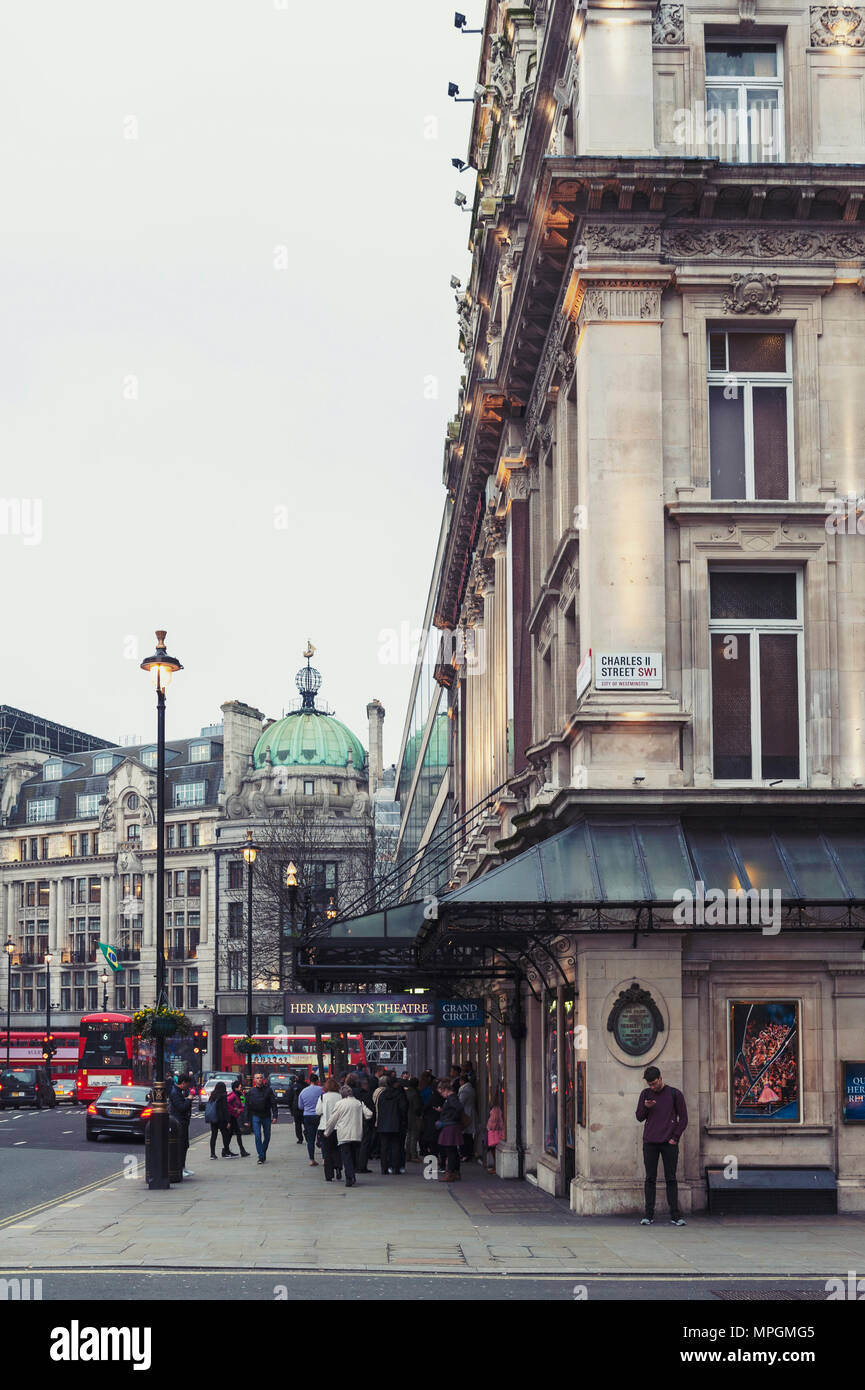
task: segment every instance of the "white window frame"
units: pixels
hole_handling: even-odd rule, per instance
[[[101,754],[94,757],[93,762],[93,775],[104,775],[111,772],[115,764],[115,759],[113,754]]]
[[[741,373],[711,368],[711,335],[724,334],[726,340],[726,360],[729,361],[729,334],[752,333],[756,336],[765,335],[771,331],[767,326],[753,327],[712,327],[707,324],[706,350],[707,370],[707,405],[709,425],[709,475],[711,492],[711,446],[712,438],[711,421],[710,388],[729,387],[735,377],[735,389],[744,391],[745,497],[740,499],[711,497],[713,501],[741,500],[767,502],[775,500],[786,501],[796,500],[796,477],[794,437],[792,332],[788,329],[782,329],[785,339],[785,373],[755,372]],[[756,499],[755,476],[753,412],[753,392],[755,387],[780,387],[786,389],[788,484],[787,498],[779,499]]]
[[[201,742],[190,745],[189,754],[189,762],[193,763],[210,761],[210,753],[211,751],[209,742]]]
[[[759,639],[760,634],[782,633],[797,635],[797,662],[799,757],[800,776],[796,779],[766,779],[758,775],[747,779],[714,777],[714,745],[710,753],[710,765],[713,770],[713,784],[726,787],[735,786],[802,788],[807,785],[805,718],[804,601],[804,569],[791,565],[785,566],[713,564],[709,567],[709,619],[710,649],[712,636],[749,636],[751,719],[751,757],[752,773],[761,769],[762,759],[760,703]],[[723,619],[711,617],[711,575],[722,572],[765,574],[793,573],[796,577],[796,619]],[[710,697],[713,701],[714,691],[710,677]],[[710,716],[709,728],[711,741],[713,720]]]
[[[26,824],[33,824],[42,823],[55,820],[57,816],[58,799],[54,797],[41,797],[32,799],[27,802]]]
[[[158,764],[158,750],[152,749],[146,749],[141,754],[141,760],[144,766],[151,770],[156,768]]]
[[[63,775],[63,764],[61,761],[45,762],[42,770],[43,780],[47,781],[60,780]]]
[[[174,808],[194,806],[204,806],[206,797],[206,781],[175,784],[174,792]]]
[[[78,794],[76,800],[76,818],[93,819],[97,818],[99,813],[98,809],[100,797],[100,793],[88,793],[84,794]],[[87,809],[84,803],[93,804],[93,809]]]
[[[777,73],[775,77],[757,78],[745,78],[733,75],[720,77],[710,76],[704,60],[705,96],[707,151],[712,147],[708,137],[709,107],[708,92],[710,88],[738,89],[737,124],[737,164],[753,163],[747,145],[748,107],[747,93],[749,87],[778,90],[777,124],[778,151],[775,160],[759,160],[760,163],[783,163],[785,159],[785,134],[784,65],[783,42],[775,41]],[[750,39],[742,39],[738,36],[705,35],[704,54],[715,44],[745,49],[772,43],[772,39],[760,37],[756,30]]]

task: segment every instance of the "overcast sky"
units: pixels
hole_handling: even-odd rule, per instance
[[[316,644],[323,698],[367,744],[365,705],[375,695],[386,705],[385,762],[397,757],[411,674],[409,637],[422,620],[444,497],[441,476],[443,438],[461,371],[450,273],[466,278],[468,217],[454,206],[454,192],[472,186],[451,167],[451,156],[465,157],[471,107],[447,100],[448,80],[472,92],[479,40],[456,33],[451,2],[412,0],[378,8],[331,0],[0,0],[0,103],[2,371],[0,379],[0,598],[2,617],[1,701],[110,739],[155,737],[155,699],[138,662],[152,651],[156,627],[168,629],[168,648],[185,666],[169,691],[168,735],[183,738],[220,719],[219,704],[237,697],[276,717],[291,702],[307,636]],[[473,0],[468,22],[479,25],[484,7]]]

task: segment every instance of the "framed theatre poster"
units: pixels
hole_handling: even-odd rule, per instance
[[[801,1118],[799,1032],[799,1001],[747,1001],[730,1001],[730,1109],[732,1122],[753,1121],[798,1122]]]
[[[841,1061],[842,1102],[842,1115],[844,1123],[865,1123],[865,1061]]]

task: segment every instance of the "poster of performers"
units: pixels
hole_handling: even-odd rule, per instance
[[[732,1106],[732,1121],[764,1120],[797,1121],[800,1117],[799,1002],[733,1001],[730,1005]]]

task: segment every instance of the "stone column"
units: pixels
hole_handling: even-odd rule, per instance
[[[205,943],[208,939],[209,907],[209,868],[205,866],[201,870],[200,924],[200,943]]]
[[[49,951],[56,956],[58,945],[58,901],[62,887],[62,880],[53,879],[49,881],[49,904],[48,931]]]
[[[117,945],[118,935],[117,925],[118,917],[118,881],[117,874],[113,873],[108,881],[108,936],[101,938],[112,945]]]
[[[652,29],[654,5],[651,0],[632,0],[627,9],[608,7],[607,0],[587,0],[586,18],[579,63],[581,97],[576,136],[578,155],[652,156],[657,153],[654,144],[654,87]]]
[[[143,889],[144,897],[143,948],[152,949],[155,944],[155,871],[149,870],[145,872]]]

